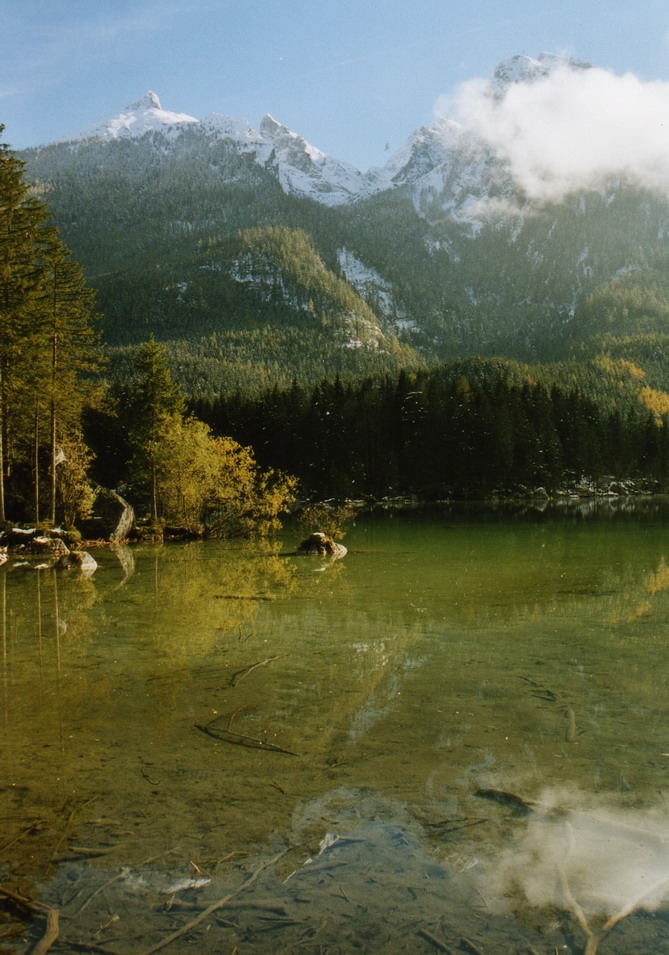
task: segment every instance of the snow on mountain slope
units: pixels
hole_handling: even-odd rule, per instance
[[[246,119],[236,118],[217,113],[211,113],[198,123],[198,128],[213,140],[226,140],[233,144],[243,153],[256,153],[260,154],[263,149],[269,154],[267,144],[262,136],[250,126]]]
[[[328,206],[344,204],[369,192],[367,180],[358,170],[348,164],[333,159],[311,145],[305,140],[267,114],[261,122],[260,131],[264,141],[271,146],[271,153],[263,164],[275,169],[282,187],[285,192],[312,198]]]
[[[501,62],[494,71],[493,77],[488,87],[488,94],[499,101],[513,84],[522,83],[529,84],[545,78],[555,71],[561,68],[577,71],[592,69],[589,63],[559,54],[543,52],[536,59],[525,55],[517,55]]]
[[[178,134],[182,127],[197,123],[197,119],[184,113],[179,113],[163,110],[158,96],[150,90],[137,101],[115,115],[104,118],[75,134],[63,138],[62,142],[73,142],[91,139],[108,140],[129,137],[140,137],[149,132],[155,131],[170,135]]]
[[[393,286],[380,275],[377,270],[367,265],[349,249],[340,247],[337,251],[340,270],[343,277],[356,291],[362,299],[398,331],[415,329],[415,323],[407,317],[406,313],[403,309],[399,309],[395,300]]]
[[[434,168],[450,161],[454,150],[458,150],[461,128],[457,123],[439,118],[431,126],[420,128],[411,135],[400,149],[390,157],[385,166],[372,171],[376,184],[376,188],[387,188],[414,183],[431,172]]]
[[[269,115],[264,116],[257,132],[245,120],[214,114],[199,120],[187,114],[164,110],[156,93],[150,92],[117,114],[103,119],[62,142],[107,141],[122,138],[138,140],[147,134],[162,134],[177,149],[193,129],[213,142],[224,141],[242,154],[253,156],[256,163],[275,175],[284,192],[332,207],[347,205],[381,192],[399,189],[409,195],[418,213],[430,219],[436,212],[477,228],[493,207],[497,214],[503,211],[512,191],[511,178],[491,146],[466,127],[450,119],[439,117],[431,124],[415,131],[385,165],[363,173],[350,165],[330,157]],[[488,83],[485,94],[488,102],[500,103],[513,85],[537,83],[559,69],[580,72],[591,68],[589,64],[552,54],[542,54],[536,60],[526,56],[515,56],[501,63]]]
[[[247,121],[214,113],[201,120],[187,114],[164,110],[157,95],[151,91],[116,114],[102,119],[78,133],[66,137],[60,142],[76,144],[92,141],[103,142],[123,138],[137,140],[150,133],[159,133],[176,143],[185,131],[197,129],[213,140],[226,140],[241,152],[254,154],[256,163],[273,171],[285,192],[314,199],[324,205],[333,206],[348,203],[375,190],[369,178],[350,165],[331,158],[269,115],[263,118],[258,132],[251,128]]]

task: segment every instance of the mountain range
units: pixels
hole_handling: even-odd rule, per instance
[[[190,392],[200,395],[349,373],[361,374],[451,358],[496,355],[532,362],[564,359],[626,344],[628,360],[663,344],[669,321],[669,203],[667,196],[620,175],[541,201],[527,193],[512,174],[507,157],[466,124],[443,118],[414,132],[384,166],[364,172],[328,156],[267,114],[255,130],[244,120],[214,114],[202,119],[166,110],[151,91],[120,112],[58,142],[22,152],[27,174],[95,289],[115,373],[123,374],[135,346],[152,334],[167,344],[176,373]],[[560,71],[571,76],[592,69],[585,63],[545,54],[535,59],[519,55],[499,65],[484,92],[491,104],[501,102],[511,89],[528,87]]]

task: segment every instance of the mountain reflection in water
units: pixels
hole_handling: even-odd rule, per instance
[[[58,911],[60,944],[123,953],[198,946],[198,951],[326,951],[535,950],[669,952],[669,923],[665,914],[669,851],[666,797],[669,575],[664,504],[602,516],[457,511],[368,516],[358,520],[346,537],[349,556],[333,565],[293,555],[297,533],[273,543],[214,542],[95,551],[99,568],[91,578],[7,562],[0,570],[2,645],[0,684],[3,782],[0,792],[0,887]],[[0,940],[10,952],[45,932],[45,909],[28,914],[6,897],[0,908]],[[481,791],[514,797],[481,800]]]

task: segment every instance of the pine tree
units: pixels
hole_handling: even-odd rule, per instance
[[[91,374],[100,368],[99,337],[93,325],[94,293],[86,286],[81,266],[74,260],[54,229],[46,229],[42,237],[42,299],[46,350],[44,355],[48,362],[49,428],[49,521],[56,523],[57,477],[58,463],[63,460],[62,437],[79,434],[82,406]]]
[[[163,444],[171,421],[182,416],[185,405],[185,398],[182,391],[176,384],[171,374],[165,348],[152,337],[142,346],[137,359],[135,376],[130,385],[126,411],[130,436],[135,452],[135,466],[148,477],[151,521],[154,525],[158,523],[159,517],[158,494],[158,470],[161,444]]]
[[[36,520],[40,519],[40,462],[45,444],[48,448],[50,481],[49,520],[56,522],[57,464],[67,439],[74,448],[81,437],[80,420],[86,390],[85,377],[99,367],[99,341],[93,326],[93,293],[86,286],[81,267],[73,260],[54,227],[47,224],[49,214],[43,203],[31,195],[23,177],[24,166],[5,145],[0,145],[0,522],[6,519],[9,470],[16,475],[11,484],[14,501],[31,510],[29,488],[32,483],[32,509]]]
[[[11,154],[7,145],[0,143],[0,521],[6,521],[6,481],[11,459],[13,432],[12,419],[24,391],[26,375],[33,365],[36,344],[33,309],[40,294],[41,273],[36,260],[36,248],[47,214],[43,205],[28,194],[28,187],[23,178],[23,164]],[[0,135],[4,127],[0,126]]]

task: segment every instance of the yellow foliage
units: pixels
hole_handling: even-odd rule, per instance
[[[655,573],[651,575],[646,583],[645,588],[648,593],[653,594],[669,588],[669,567],[665,566],[661,566]]]
[[[648,386],[644,386],[639,393],[639,398],[646,408],[655,414],[661,416],[669,414],[669,395],[665,392],[654,389]]]
[[[645,371],[633,362],[622,358],[617,360],[617,363],[622,370],[628,372],[633,377],[637,379],[641,379],[645,378]]]
[[[614,359],[607,355],[601,355],[594,361],[602,370],[612,376],[619,376],[624,377],[627,375],[635,379],[640,380],[646,377],[645,371],[633,362],[624,358]]]
[[[63,524],[67,527],[74,527],[79,520],[90,516],[96,496],[88,477],[88,470],[92,456],[80,434],[72,433],[60,437],[59,449],[62,453],[62,459],[57,467],[57,501],[63,516]]]
[[[161,512],[166,522],[193,526],[212,522],[221,536],[265,535],[280,528],[280,517],[295,498],[297,480],[280,472],[260,472],[250,448],[244,448],[231,438],[213,436],[208,426],[199,420],[175,414],[166,419],[156,450],[157,474]]]
[[[629,623],[633,623],[649,615],[651,610],[651,604],[647,601],[643,601],[634,607],[626,614],[622,618],[623,621]]]

